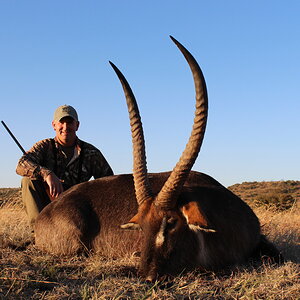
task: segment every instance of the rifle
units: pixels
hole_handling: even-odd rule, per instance
[[[20,144],[13,134],[7,126],[4,121],[1,121],[2,124],[10,135],[15,142],[18,146],[19,147],[23,154],[27,153],[26,152],[22,146]]]

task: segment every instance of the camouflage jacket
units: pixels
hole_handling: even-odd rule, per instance
[[[22,156],[19,161],[16,170],[17,174],[39,180],[44,180],[52,171],[63,181],[65,188],[67,188],[81,182],[87,181],[92,177],[97,178],[112,175],[114,174],[110,166],[102,154],[97,148],[90,144],[77,139],[77,143],[75,147],[73,156],[70,161],[64,152],[62,147],[56,140],[56,138],[52,139],[48,138],[40,141],[33,145],[33,147]]]

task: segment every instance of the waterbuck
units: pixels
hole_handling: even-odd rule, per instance
[[[161,173],[147,173],[145,146],[141,119],[135,98],[130,87],[122,73],[111,63],[123,86],[129,113],[133,146],[133,174],[119,175],[98,179],[77,185],[68,190],[44,209],[36,220],[35,231],[37,247],[48,252],[58,254],[73,254],[86,250],[100,250],[106,235],[119,233],[118,244],[124,241],[119,231],[126,229],[142,229],[143,237],[141,252],[140,273],[148,280],[153,280],[165,274],[176,274],[183,271],[196,268],[215,269],[230,265],[242,263],[262,248],[276,252],[275,248],[261,235],[259,220],[247,204],[211,177],[202,173],[191,171],[200,149],[203,140],[207,119],[208,101],[205,81],[201,70],[193,56],[177,41],[171,37],[182,53],[189,64],[194,80],[196,95],[196,108],[193,128],[187,145],[173,171]]]

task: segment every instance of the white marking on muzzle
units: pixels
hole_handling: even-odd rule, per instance
[[[167,222],[166,217],[164,217],[161,224],[160,229],[156,237],[155,244],[156,247],[161,247],[163,244],[165,240],[165,231]]]

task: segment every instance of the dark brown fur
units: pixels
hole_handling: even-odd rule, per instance
[[[102,178],[79,184],[64,192],[61,196],[46,207],[37,218],[35,228],[36,243],[37,247],[53,254],[66,254],[68,255],[92,249],[96,250],[102,247],[102,242],[101,233],[109,233],[121,236],[125,233],[119,227],[126,222],[137,212],[138,208],[135,196],[132,174],[125,174]],[[192,171],[185,185],[193,187],[200,185],[203,186],[222,186],[216,181],[207,175]],[[150,181],[155,194],[159,191],[168,177],[170,172],[149,174]]]
[[[185,270],[200,268],[215,270],[227,266],[246,262],[259,245],[261,235],[259,222],[257,217],[247,204],[235,195],[218,183],[212,182],[207,185],[199,181],[197,186],[193,183],[185,187],[179,197],[177,207],[171,210],[163,210],[150,203],[146,203],[140,208],[136,218],[145,235],[145,242],[142,253],[141,262],[141,274],[150,280],[154,280],[159,276],[167,274],[176,274]],[[196,218],[192,218],[195,214],[192,210],[188,216],[185,208],[192,204],[199,208]],[[163,237],[161,245],[156,244],[160,234],[164,217],[167,223],[163,233]],[[198,173],[192,173],[192,177],[197,177]]]
[[[172,211],[162,212],[153,205],[148,203],[146,210],[143,206],[139,211],[143,211],[143,216],[140,216],[140,224],[146,239],[142,248],[141,273],[146,277],[153,277],[159,274],[172,274],[197,267],[213,269],[246,261],[259,245],[261,236],[259,222],[252,210],[242,200],[232,193],[211,177],[202,173],[191,171],[178,200],[178,206]],[[137,213],[138,209],[134,192],[133,179],[131,173],[103,178],[80,184],[63,193],[58,199],[47,206],[38,217],[35,230],[37,247],[51,253],[61,255],[71,255],[88,250],[98,250],[102,248],[106,235],[116,235],[115,243],[119,243],[125,232],[120,229],[120,225],[125,223]],[[215,230],[216,232],[199,231],[205,244],[207,254],[206,262],[199,266],[196,259],[202,247],[199,243],[194,231],[190,229],[186,218],[182,213],[184,207],[195,202],[201,214],[207,221],[207,228]],[[167,239],[162,248],[155,247],[155,239],[161,225],[162,218],[166,215],[176,220],[175,224],[168,224],[166,235]],[[154,193],[158,192],[168,177],[170,172],[149,174],[150,180]],[[141,232],[131,233],[136,240]]]

